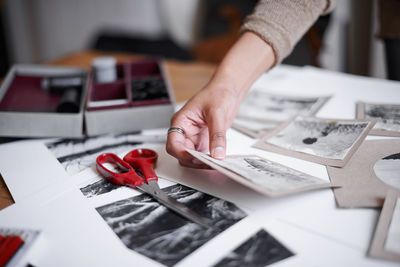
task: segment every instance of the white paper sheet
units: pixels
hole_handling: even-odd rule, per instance
[[[23,141],[21,142],[15,142],[3,145],[0,146],[0,172],[15,202],[21,201],[28,196],[54,183],[59,182],[68,178],[63,168],[55,158],[42,143],[35,141]]]

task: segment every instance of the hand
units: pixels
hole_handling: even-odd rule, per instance
[[[184,150],[188,148],[207,153],[209,151],[212,157],[219,159],[224,159],[226,151],[226,131],[230,126],[239,107],[240,101],[239,97],[235,91],[225,87],[223,85],[209,84],[195,96],[189,100],[185,106],[173,116],[171,123],[171,127],[177,127],[181,128],[185,131],[186,137],[180,133],[172,132],[168,135],[167,146],[167,152],[178,159],[181,165],[196,168],[209,168]]]
[[[179,127],[185,131],[186,137],[182,134],[177,132],[171,132],[168,136],[166,148],[168,153],[177,158],[181,165],[197,168],[209,168],[193,157],[184,150],[188,148],[203,152],[209,151],[214,158],[221,159],[225,158],[226,148],[226,131],[230,126],[236,114],[242,99],[251,85],[258,77],[275,63],[275,55],[272,48],[256,34],[249,32],[245,32],[229,51],[217,69],[211,80],[200,92],[190,99],[184,107],[174,115],[171,121],[171,127]]]

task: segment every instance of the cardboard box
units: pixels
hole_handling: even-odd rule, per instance
[[[36,65],[14,65],[9,72],[0,88],[0,136],[27,137],[79,137],[83,135],[83,114],[87,89],[87,71],[77,68],[55,67]],[[66,91],[62,90],[56,91],[43,88],[43,81],[56,77],[64,79],[67,77],[81,77],[81,85],[77,87],[69,87],[68,90],[75,97],[76,103],[76,111],[64,111],[60,107],[65,95]]]
[[[174,113],[174,98],[172,90],[162,62],[153,59],[131,62],[117,65],[117,81],[110,83],[96,83],[94,72],[90,73],[88,94],[85,115],[85,123],[87,135],[91,136],[109,133],[128,132],[145,129],[168,127],[172,116]]]

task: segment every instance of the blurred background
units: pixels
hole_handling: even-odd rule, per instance
[[[236,39],[243,19],[252,11],[257,1],[249,0],[111,0],[0,0],[0,77],[4,76],[11,65],[17,63],[43,63],[83,50],[96,50],[145,54],[180,60],[196,60],[217,63]],[[331,14],[321,17],[307,33],[284,63],[302,66],[313,65],[332,70],[361,75],[383,78],[388,78],[389,74],[384,42],[380,33],[381,18],[379,5],[379,0],[337,0],[337,6]]]

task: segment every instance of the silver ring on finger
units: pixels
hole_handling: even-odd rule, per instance
[[[184,130],[182,128],[178,127],[170,127],[168,130],[168,134],[173,133],[171,132],[176,132],[182,134],[186,139],[186,134]]]

